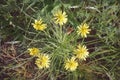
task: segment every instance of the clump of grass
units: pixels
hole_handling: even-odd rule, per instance
[[[92,80],[108,80],[106,79],[114,80],[119,79],[119,61],[120,63],[119,57],[120,53],[119,46],[120,48],[119,29],[119,6],[118,1],[114,0],[110,1],[82,1],[81,2],[72,0],[68,1],[50,1],[52,0],[44,1],[30,1],[26,0],[17,2],[13,0],[9,0],[7,1],[3,1],[0,10],[1,15],[2,19],[1,24],[1,30],[0,34],[2,37],[2,41],[0,59],[1,70],[0,74],[1,79],[11,79],[24,80],[28,79],[41,80],[39,79],[45,80],[49,79],[51,80],[55,79],[66,80],[77,80],[81,79]],[[91,31],[86,35],[83,34],[81,37],[82,31],[79,35],[77,32],[77,26],[86,23],[88,24]],[[74,50],[76,50],[76,53],[83,53],[81,48],[77,47],[79,44],[86,45],[86,49],[88,49],[86,53],[89,52],[89,56],[83,58],[83,60],[79,59],[77,54],[74,54]],[[44,64],[47,59],[43,59],[39,57],[42,53],[42,55],[46,54],[49,55],[50,64],[45,67],[40,67],[42,64],[38,61],[43,60]],[[31,50],[26,49],[35,47],[42,51],[38,52],[39,55],[37,56],[29,55]],[[21,44],[15,44],[8,42],[5,45],[6,41],[10,41],[16,42],[14,41],[19,40]],[[54,14],[60,9],[61,10],[58,14]],[[40,20],[34,24],[34,20]],[[70,66],[71,63],[76,63],[72,66]],[[62,12],[65,16],[61,16]],[[44,20],[41,23],[40,19]],[[37,66],[35,63],[37,59]],[[68,65],[65,67],[66,63]]]

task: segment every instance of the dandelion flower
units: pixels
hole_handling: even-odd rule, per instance
[[[65,63],[65,69],[68,70],[72,71],[76,70],[77,66],[78,66],[78,62],[76,60],[75,62],[75,57],[70,58],[72,59],[67,59],[67,61]]]
[[[37,56],[40,51],[38,48],[29,48],[28,50],[30,55],[33,56]]]
[[[48,55],[42,54],[41,53],[41,57],[40,55],[36,60],[35,63],[39,69],[46,68],[48,68],[50,64],[50,59]]]
[[[38,30],[43,31],[46,29],[46,23],[45,25],[41,19],[39,20],[35,20],[34,24],[33,22],[32,24],[34,28],[34,29]]]
[[[62,25],[67,22],[67,17],[66,12],[63,12],[61,10],[57,11],[57,12],[53,14],[55,23],[61,25]]]
[[[87,34],[90,34],[88,33],[92,30],[88,28],[90,27],[85,23],[86,24],[82,24],[78,26],[78,28],[77,33],[81,35],[81,37],[85,37],[86,39],[87,35]]]
[[[78,45],[78,48],[74,50],[74,53],[78,59],[85,60],[86,60],[86,59],[89,55],[88,49],[86,49],[86,46],[82,45],[84,46]]]

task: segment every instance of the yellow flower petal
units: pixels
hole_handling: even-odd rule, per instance
[[[37,48],[29,48],[28,50],[30,55],[33,56],[37,56],[39,54],[40,50]]]
[[[50,63],[50,59],[48,55],[43,54],[37,58],[35,62],[35,63],[39,69],[45,68],[49,68]]]
[[[43,22],[40,18],[40,20],[35,20],[34,24],[33,22],[32,24],[34,28],[34,29],[43,31],[47,28],[45,23],[44,25]]]
[[[78,45],[77,49],[74,50],[74,53],[78,59],[85,60],[86,60],[86,59],[89,55],[88,49],[86,49],[86,46],[82,45],[84,46]]]
[[[90,34],[88,33],[92,30],[88,28],[90,27],[85,23],[86,24],[82,24],[78,26],[78,28],[77,33],[81,35],[81,37],[85,37],[86,39],[87,35],[87,34]]]
[[[55,23],[61,25],[65,24],[67,21],[67,17],[66,12],[63,12],[61,10],[57,11],[57,12],[53,14]]]
[[[73,71],[77,69],[78,63],[79,62],[75,61],[75,57],[70,58],[72,59],[67,59],[67,61],[65,63],[65,69],[68,70]]]

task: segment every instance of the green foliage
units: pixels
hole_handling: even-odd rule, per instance
[[[119,0],[83,0],[1,0],[0,3],[1,7],[0,8],[0,41],[4,42],[11,41],[17,41],[15,40],[21,41],[21,44],[18,44],[19,48],[17,49],[12,47],[15,45],[10,46],[11,49],[7,48],[8,51],[6,51],[6,48],[2,47],[4,44],[2,45],[0,57],[1,62],[0,65],[0,75],[5,76],[9,76],[3,79],[8,80],[8,79],[17,80],[24,80],[29,79],[40,80],[38,79],[45,80],[81,80],[109,80],[107,79],[114,80],[118,80],[120,77],[120,69],[119,65],[120,61],[119,57],[120,55],[120,24],[119,25],[120,19],[120,11],[119,6],[120,8]],[[64,68],[64,63],[63,63],[66,58],[71,57],[74,49],[79,43],[85,44],[88,48],[90,53],[89,57],[86,61],[82,62],[80,62],[80,66],[79,67],[76,71],[72,72],[66,71]],[[37,47],[41,49],[45,53],[50,54],[51,58],[51,65],[49,69],[38,70],[34,64],[34,58],[32,58],[28,55],[26,50],[30,47]],[[60,9],[61,9],[67,12],[68,18],[69,19],[66,25],[65,25],[61,28],[57,25],[55,25],[51,19],[53,18],[53,11]],[[89,24],[92,31],[91,32],[87,39],[82,39],[82,38],[78,36],[77,37],[75,32],[77,28],[75,27],[84,22],[85,22]],[[33,23],[35,19],[40,19],[41,17],[48,26],[45,32],[36,31],[31,24],[32,23]],[[69,27],[73,29],[74,31],[69,34],[68,35],[68,31]],[[2,60],[3,62],[6,55],[5,62],[6,64],[2,63]],[[11,55],[13,54],[17,55],[15,56]],[[10,58],[12,62],[9,61]]]

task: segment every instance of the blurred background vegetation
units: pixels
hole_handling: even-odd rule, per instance
[[[34,65],[32,61],[23,66],[27,66],[25,70],[20,64],[18,65],[14,65],[22,62],[16,61],[16,60],[19,55],[22,59],[26,58],[30,58],[29,57],[28,55],[21,55],[27,47],[29,43],[35,35],[36,35],[37,31],[33,30],[31,23],[33,23],[34,19],[38,19],[42,17],[49,25],[49,21],[51,17],[52,11],[58,8],[58,7],[67,12],[69,20],[67,25],[65,26],[71,27],[75,29],[79,23],[86,22],[89,24],[92,31],[89,37],[85,40],[90,50],[91,56],[90,54],[90,59],[88,59],[86,65],[81,65],[81,75],[77,74],[80,72],[72,73],[68,74],[70,75],[65,75],[65,74],[61,77],[60,78],[56,78],[56,80],[119,80],[120,76],[120,23],[120,0],[0,0],[0,39],[1,43],[0,48],[0,79],[3,80],[23,80],[32,79],[37,76],[32,76],[32,74],[36,72],[35,71],[32,65]],[[54,80],[50,78],[49,77],[48,75],[46,79],[46,74],[44,72],[44,75],[40,80]],[[14,41],[18,41],[21,42],[14,45],[10,43],[12,42],[16,42]],[[39,79],[36,78],[35,80],[39,80]],[[12,53],[10,54],[7,53]],[[20,77],[23,76],[22,78]]]

